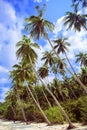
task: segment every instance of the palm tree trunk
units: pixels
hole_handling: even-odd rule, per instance
[[[19,106],[21,110],[23,118],[26,123],[27,124],[28,124],[27,120],[23,107],[20,97],[17,87],[16,85],[15,89],[16,87],[17,97],[17,98],[19,102]]]
[[[86,87],[76,75],[73,75],[73,74],[67,67],[63,62],[62,60],[57,53],[54,48],[50,40],[46,34],[46,39],[47,39],[49,43],[52,48],[52,49],[56,55],[57,57],[64,66],[66,69],[73,77],[82,87],[86,93],[87,95],[87,88]]]
[[[15,111],[13,106],[11,104],[11,108],[13,112],[14,116],[14,122],[15,122],[17,115]]]
[[[66,58],[72,70],[76,76],[77,76],[77,75],[71,63],[70,64],[70,60],[69,60],[67,55],[65,51],[64,53]]]
[[[77,97],[72,88],[73,87],[69,87],[69,89],[70,89],[72,93],[75,98],[76,100],[77,98]]]
[[[47,88],[45,84],[39,76],[32,63],[31,59],[30,57],[30,62],[33,70],[35,73],[37,77],[41,82],[43,85],[44,87],[45,85],[45,87],[48,92],[53,98],[55,102],[59,108],[61,112],[68,122],[69,124],[69,130],[70,128],[74,128],[74,127],[68,116],[61,105],[60,104],[56,98],[53,94],[48,87]]]
[[[31,96],[34,101],[38,107],[46,121],[48,125],[51,125],[50,121],[48,119],[40,106],[40,105],[36,100],[33,95],[33,94],[31,90],[28,86],[27,84],[26,86],[27,88],[30,93]]]
[[[52,107],[51,104],[48,99],[43,89],[42,90],[43,94],[50,108]]]

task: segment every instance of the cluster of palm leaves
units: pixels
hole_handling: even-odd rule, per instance
[[[22,113],[24,121],[28,123],[24,109],[23,101],[21,97],[21,90],[23,90],[23,88],[26,88],[26,93],[31,96],[38,108],[42,114],[46,122],[50,125],[51,123],[48,119],[40,105],[39,98],[35,92],[35,86],[38,82],[44,86],[45,87],[45,91],[51,96],[60,110],[62,114],[65,118],[69,124],[68,128],[72,128],[74,127],[72,123],[67,114],[59,102],[58,97],[57,99],[58,94],[58,92],[64,102],[65,101],[64,97],[68,95],[70,97],[68,94],[66,87],[67,86],[67,82],[71,84],[71,80],[67,80],[66,75],[66,71],[73,76],[71,77],[76,80],[75,84],[80,84],[80,85],[87,94],[87,89],[85,85],[87,85],[87,54],[80,53],[76,56],[77,58],[77,62],[80,61],[82,66],[84,63],[84,68],[82,68],[82,74],[81,72],[82,76],[85,70],[85,74],[84,77],[80,76],[77,76],[77,75],[67,55],[67,47],[71,45],[68,43],[68,39],[66,38],[62,38],[58,37],[58,38],[51,41],[48,36],[48,31],[53,31],[54,27],[54,25],[50,22],[43,18],[43,11],[45,10],[41,10],[39,6],[35,8],[38,10],[38,16],[29,16],[31,17],[25,19],[25,29],[29,34],[30,38],[25,35],[23,35],[22,40],[18,42],[16,46],[17,46],[18,49],[16,53],[17,57],[20,61],[19,64],[17,64],[13,66],[13,70],[10,72],[10,76],[12,80],[12,88],[8,95],[9,95],[7,98],[11,104],[10,104],[12,108],[14,114],[16,117],[16,114],[14,108],[13,108],[15,103],[12,100],[14,96],[13,96],[15,93],[15,97],[18,101],[18,103]],[[77,11],[73,13],[69,12],[68,12],[64,19],[65,22],[64,25],[68,24],[68,28],[71,29],[73,26],[76,31],[81,31],[82,28],[86,29],[86,15],[79,15]],[[42,37],[44,37],[49,43],[52,49],[53,50],[44,52],[42,59],[44,63],[37,71],[36,67],[36,63],[38,56],[34,48],[40,48],[38,44],[35,42],[31,42],[32,38],[34,40],[38,40]],[[52,73],[56,76],[52,84],[51,82],[51,89],[49,88],[47,83],[43,80],[51,73]],[[44,91],[44,89],[42,89],[43,94],[46,100],[50,107],[51,107],[51,105],[47,96]],[[61,83],[58,79],[58,75],[60,75],[60,73],[62,77],[64,82],[66,81],[66,85]],[[73,91],[72,86],[69,88],[71,92],[72,90],[72,95],[76,98],[77,98],[75,93]],[[61,53],[65,56],[62,60],[60,57]],[[67,62],[70,66],[72,70],[68,69]],[[82,84],[82,82],[81,77],[86,80]],[[57,88],[56,86],[57,84],[60,88],[56,90],[55,88]],[[79,1],[74,0],[74,4]],[[86,0],[82,1],[86,4]],[[63,90],[62,86],[65,85]]]

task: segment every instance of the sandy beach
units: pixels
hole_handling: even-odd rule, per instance
[[[0,130],[66,130],[68,125],[69,124],[57,125],[47,126],[47,124],[45,123],[32,123],[28,125],[27,125],[24,123],[17,122],[15,123],[11,121],[4,121],[0,120]],[[75,123],[73,124],[77,127],[74,129],[71,130],[87,130],[87,126],[81,126],[81,124]]]

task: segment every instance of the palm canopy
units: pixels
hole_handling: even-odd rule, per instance
[[[80,53],[76,55],[76,59],[77,57],[76,62],[80,62],[81,63],[81,67],[82,65],[87,66],[87,53],[79,52]]]
[[[59,38],[56,40],[54,40],[54,49],[57,49],[57,52],[58,54],[62,52],[63,53],[67,52],[66,51],[67,49],[68,51],[67,46],[70,46],[70,43],[67,42],[67,38]]]
[[[45,65],[44,65],[38,69],[39,76],[42,78],[44,78],[48,76],[49,74],[49,70],[47,66]]]
[[[45,61],[45,65],[47,65],[52,66],[54,63],[53,54],[55,54],[51,51],[45,51],[41,60],[44,60]]]
[[[28,33],[29,31],[30,36],[36,39],[38,39],[43,36],[46,37],[47,37],[47,32],[49,31],[53,31],[54,27],[53,23],[50,22],[45,19],[43,19],[43,12],[42,14],[43,10],[39,10],[41,11],[38,11],[38,16],[33,16],[35,15],[28,17],[30,18],[26,18],[25,20],[26,26],[25,24],[25,29]]]
[[[11,71],[10,72],[10,77],[14,80],[12,81],[16,81],[17,84],[23,83],[25,80],[34,81],[32,82],[36,81],[36,77],[33,71],[32,70],[31,66],[22,64],[23,63],[18,63],[20,64],[16,64],[13,66],[13,70]]]
[[[35,48],[39,48],[39,45],[35,43],[31,43],[30,39],[26,36],[24,35],[23,34],[22,40],[17,43],[16,45],[18,48],[17,53],[16,51],[17,58],[22,58],[22,60],[23,60],[30,63],[30,56],[31,58],[33,63],[35,63],[35,62],[38,57],[34,49]]]
[[[87,7],[87,0],[72,0],[73,4],[78,4],[79,6],[80,2],[82,4],[82,8]]]
[[[55,71],[53,72],[57,74],[58,71],[60,74],[64,74],[65,73],[64,66],[65,63],[64,62],[65,59],[64,58],[62,59],[63,63],[59,61],[61,60],[56,57],[54,57],[54,65],[52,66],[52,70]]]
[[[81,31],[82,28],[86,30],[87,29],[86,26],[86,19],[87,15],[81,15],[76,13],[68,12],[67,12],[65,17],[64,18],[64,25],[66,26],[67,24],[69,30],[70,29],[74,28],[75,31]]]

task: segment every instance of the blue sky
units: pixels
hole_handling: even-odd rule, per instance
[[[15,54],[16,50],[15,44],[20,40],[21,40],[22,34],[24,27],[24,18],[28,17],[31,15],[36,13],[35,9],[33,8],[37,5],[43,5],[44,3],[47,5],[44,17],[55,24],[55,27],[53,37],[51,37],[51,39],[57,37],[60,31],[61,33],[62,31],[63,36],[68,37],[71,44],[71,46],[69,49],[68,55],[72,62],[74,67],[78,70],[80,69],[78,68],[80,67],[76,66],[74,59],[75,61],[75,54],[79,52],[80,51],[87,51],[87,47],[86,38],[87,32],[86,32],[83,30],[79,33],[72,31],[66,31],[65,27],[63,25],[63,18],[66,12],[68,11],[72,11],[72,8],[70,7],[71,3],[71,0],[0,0],[0,101],[3,101],[5,96],[5,94],[9,89],[10,85],[9,80],[9,72],[14,64],[18,62],[17,61]],[[36,50],[39,55],[38,64],[39,65],[41,64],[40,59],[42,55],[42,52],[46,50],[49,50],[50,48],[50,47],[46,40],[42,45],[41,47],[41,51]],[[54,77],[50,76],[51,79]],[[87,13],[87,10],[84,11]]]

